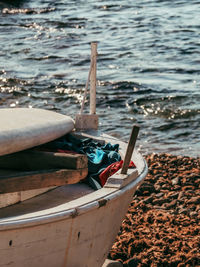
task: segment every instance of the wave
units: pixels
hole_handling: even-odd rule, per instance
[[[39,9],[33,8],[3,8],[2,10],[2,14],[31,14],[29,15],[35,14],[39,14],[48,13],[52,12],[56,10],[55,8],[43,8]]]

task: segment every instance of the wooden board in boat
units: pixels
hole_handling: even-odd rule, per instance
[[[82,169],[88,167],[88,159],[86,155],[82,154],[67,153],[49,152],[42,151],[32,149],[26,150],[2,156],[0,156],[0,169],[24,171],[33,171],[53,169]]]
[[[0,175],[0,194],[4,194],[8,193],[24,191],[28,190],[45,188],[54,186],[58,186],[77,183],[86,177],[88,173],[88,168],[74,170],[70,169],[66,169],[48,170],[44,171],[26,172],[8,172],[3,171]]]
[[[73,130],[74,126],[74,122],[72,118],[55,112],[39,109],[19,108],[7,109],[0,109],[0,156],[20,151],[46,143],[60,137]]]

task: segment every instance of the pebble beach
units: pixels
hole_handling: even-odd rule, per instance
[[[146,156],[146,160],[149,167],[149,172],[144,182],[137,190],[134,196],[116,239],[107,258],[121,262],[125,267],[136,266],[176,266],[180,267],[187,266],[200,266],[200,237],[199,233],[200,227],[200,158],[195,158],[180,156],[175,156],[163,153],[164,154],[151,154]]]
[[[127,141],[130,133],[130,125],[136,124],[140,126],[140,150],[142,154],[153,153],[145,156],[150,171],[143,184],[137,189],[115,241],[107,257],[125,267],[136,266],[200,266],[200,239],[199,235],[200,199],[200,144],[199,140],[200,124],[200,96],[199,23],[200,1],[175,0],[171,1],[138,1],[86,1],[14,0],[0,1],[0,42],[1,46],[0,77],[0,108],[40,108],[53,111],[74,117],[80,110],[90,65],[90,43],[96,40],[98,44],[97,93],[97,113],[100,117],[101,131]],[[84,107],[89,109],[89,96]]]

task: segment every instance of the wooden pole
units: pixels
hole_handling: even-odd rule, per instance
[[[96,68],[97,50],[97,43],[93,42],[95,43],[91,43],[91,63],[92,69],[91,67],[90,84],[90,114],[96,114]]]
[[[123,164],[121,172],[121,174],[126,174],[131,160],[132,155],[135,145],[136,141],[139,131],[139,127],[137,126],[133,126],[131,134],[127,148]]]

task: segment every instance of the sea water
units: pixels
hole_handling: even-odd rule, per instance
[[[6,1],[0,1],[0,108],[17,107],[44,108],[73,116],[79,112],[90,65],[90,43],[94,41],[98,42],[97,97],[97,112],[100,117],[100,126],[103,131],[127,141],[133,124],[141,126],[137,146],[143,153],[162,152],[192,156],[200,156],[200,8],[200,1],[172,0],[129,0],[125,1],[61,0],[57,1],[43,0]],[[85,109],[86,113],[89,105],[87,99]]]

